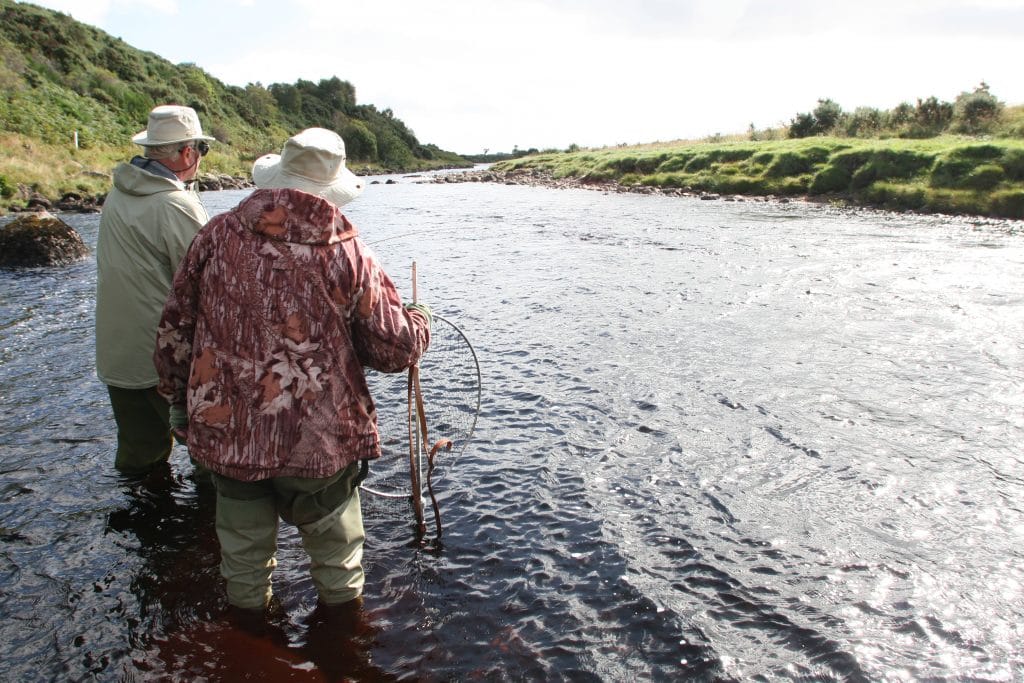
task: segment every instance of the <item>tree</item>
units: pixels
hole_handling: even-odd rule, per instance
[[[378,157],[378,150],[377,139],[373,132],[368,129],[362,121],[350,119],[343,124],[338,132],[345,142],[347,156],[351,159],[363,161],[376,161]]]
[[[943,131],[951,121],[953,116],[953,105],[947,102],[942,102],[933,96],[924,100],[918,99],[915,115],[915,121],[920,127],[934,135]]]
[[[822,135],[832,132],[837,127],[844,116],[843,110],[839,104],[830,99],[818,99],[818,106],[814,109],[813,114],[815,121],[815,134]]]
[[[846,135],[853,137],[869,137],[878,133],[882,127],[883,123],[883,113],[877,109],[868,107],[858,107],[853,113],[845,118],[845,125],[843,126]]]
[[[302,108],[302,95],[298,88],[291,84],[277,83],[269,85],[269,91],[274,97],[281,111],[291,114],[297,114],[301,112]]]
[[[961,92],[953,105],[953,119],[955,127],[958,131],[970,134],[977,134],[988,132],[999,119],[1004,105],[991,93],[988,84],[983,81],[973,92]]]
[[[789,128],[789,138],[801,138],[808,137],[815,134],[816,122],[815,117],[809,113],[799,113],[791,122]]]

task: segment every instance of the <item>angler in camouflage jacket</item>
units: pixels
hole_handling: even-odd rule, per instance
[[[217,526],[230,604],[243,608],[264,609],[270,598],[270,575],[275,566],[277,516],[297,525],[312,559],[311,572],[323,604],[347,603],[362,593],[363,573],[360,565],[363,535],[357,488],[358,461],[381,456],[374,404],[366,384],[363,365],[385,372],[401,371],[415,364],[429,343],[430,312],[425,306],[404,307],[393,283],[331,197],[291,188],[287,176],[269,184],[276,189],[259,189],[232,210],[213,219],[198,233],[178,270],[158,328],[154,361],[160,378],[159,391],[171,403],[172,413],[187,414],[187,441],[191,457],[214,473],[217,487]],[[293,161],[308,179],[316,169],[301,168],[302,157],[335,153],[333,132],[312,129],[290,139],[277,163]]]

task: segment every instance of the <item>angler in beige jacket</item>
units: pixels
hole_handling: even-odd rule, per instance
[[[152,361],[157,324],[177,267],[196,233],[209,220],[196,192],[186,189],[186,182],[193,180],[212,137],[204,136],[195,111],[187,107],[168,105],[155,108],[150,114],[147,129],[133,137],[133,142],[142,146],[145,154],[120,165],[114,170],[113,187],[104,204],[97,243],[96,344],[97,377],[107,385],[118,433],[115,467],[125,473],[142,473],[168,460],[173,444],[169,423],[169,405],[156,391],[158,377]]]

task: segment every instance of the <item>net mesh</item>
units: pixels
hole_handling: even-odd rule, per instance
[[[450,440],[453,446],[448,450],[440,449],[436,456],[432,479],[435,484],[442,480],[466,448],[474,430],[480,405],[481,391],[480,370],[474,350],[465,335],[450,321],[434,315],[429,348],[420,361],[420,384],[426,419],[429,443],[420,443],[416,450],[422,485],[426,489],[427,453],[432,445],[442,439]],[[408,373],[388,374],[367,370],[367,381],[376,405],[383,457],[370,463],[368,476],[362,488],[372,495],[364,497],[407,501],[413,492],[409,458]]]

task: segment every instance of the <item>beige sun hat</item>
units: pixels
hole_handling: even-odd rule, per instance
[[[194,140],[215,140],[215,138],[203,134],[197,113],[192,108],[178,105],[162,105],[154,108],[149,115],[147,129],[133,136],[132,142],[142,146],[156,146]]]
[[[255,161],[252,171],[253,180],[257,187],[263,189],[295,189],[320,196],[340,207],[358,197],[365,188],[364,182],[345,167],[346,153],[343,139],[335,132],[321,128],[309,128],[286,140],[281,154],[267,154]]]

